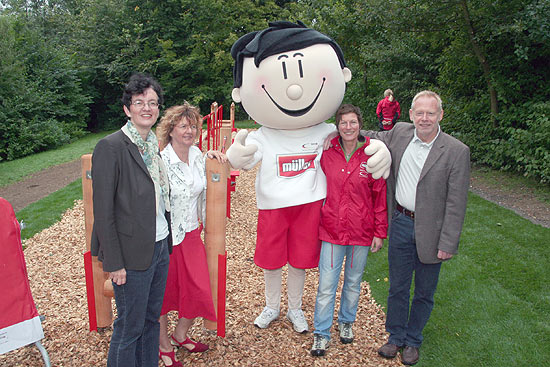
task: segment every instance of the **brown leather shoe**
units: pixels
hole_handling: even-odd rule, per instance
[[[385,343],[382,347],[378,349],[378,354],[383,357],[388,359],[395,358],[401,347],[394,344],[389,343]]]
[[[413,365],[417,363],[419,359],[419,348],[409,346],[405,346],[405,347],[402,352],[401,356],[401,360],[403,364],[408,365]]]

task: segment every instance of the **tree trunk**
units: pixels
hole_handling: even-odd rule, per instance
[[[476,56],[482,67],[484,77],[485,77],[490,98],[491,120],[493,127],[497,127],[498,125],[496,118],[498,111],[498,106],[497,93],[491,81],[491,70],[485,53],[481,46],[475,38],[475,31],[470,16],[466,0],[461,0],[460,4],[462,8],[465,22],[473,49]]]

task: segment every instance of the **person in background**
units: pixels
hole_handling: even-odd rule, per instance
[[[470,150],[467,146],[455,138],[441,131],[440,122],[444,113],[440,96],[431,91],[421,91],[414,98],[408,115],[414,124],[400,122],[389,132],[361,132],[368,136],[382,140],[391,152],[393,164],[389,178],[387,194],[391,217],[388,253],[390,286],[388,300],[386,330],[389,334],[389,340],[377,352],[385,358],[394,358],[401,349],[401,360],[405,365],[414,365],[419,359],[419,349],[423,341],[422,331],[427,323],[434,305],[434,297],[442,263],[457,253],[460,236],[465,216],[470,174]],[[414,274],[414,297],[410,305],[410,289]]]
[[[92,156],[93,198],[94,220],[91,243],[91,254],[98,257],[113,284],[117,315],[114,322],[107,363],[108,367],[143,366],[158,366],[159,321],[168,270],[169,254],[172,250],[169,209],[169,187],[167,174],[160,156],[158,142],[155,135],[151,130],[159,115],[159,108],[163,101],[162,88],[154,78],[141,74],[134,74],[124,89],[122,100],[123,109],[129,120],[120,130],[98,141]]]
[[[339,135],[333,139],[331,148],[323,153],[320,163],[327,180],[327,196],[321,211],[319,234],[322,244],[319,265],[319,282],[314,315],[314,338],[311,354],[315,356],[323,356],[329,344],[335,305],[335,297],[342,267],[345,258],[344,280],[338,317],[340,341],[345,344],[354,341],[352,327],[356,317],[360,293],[360,286],[369,251],[376,252],[381,248],[387,233],[386,186],[385,180],[381,178],[376,180],[365,169],[367,161],[370,157],[365,154],[363,148],[369,145],[370,139],[359,135],[363,120],[359,107],[344,103],[336,112],[336,123]]]
[[[399,103],[395,98],[391,89],[387,89],[384,93],[384,98],[378,103],[376,111],[379,123],[379,127],[381,131],[387,130],[391,130],[397,121],[400,116],[400,107]]]
[[[166,366],[181,366],[181,362],[176,359],[173,346],[181,347],[190,352],[205,352],[209,346],[192,340],[186,335],[195,318],[201,317],[215,322],[216,316],[211,291],[205,248],[201,235],[206,213],[206,186],[205,161],[202,153],[194,144],[201,131],[202,118],[198,108],[186,102],[184,104],[167,109],[157,129],[160,144],[162,160],[167,168],[170,189],[171,223],[174,248],[170,261],[165,295],[160,320],[160,336],[159,357]],[[167,330],[167,313],[173,310],[178,311],[178,322],[173,333],[169,338]],[[208,151],[207,156],[226,163],[225,155],[217,151]]]

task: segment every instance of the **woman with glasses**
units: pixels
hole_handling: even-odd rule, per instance
[[[364,152],[364,148],[369,145],[370,140],[358,134],[363,123],[360,108],[349,104],[344,104],[336,111],[336,123],[339,135],[332,139],[330,148],[323,152],[320,163],[327,180],[327,195],[321,211],[321,221],[319,231],[319,237],[322,243],[319,265],[319,281],[314,314],[314,340],[311,352],[312,356],[323,356],[328,347],[331,335],[330,330],[333,322],[336,292],[342,268],[344,265],[344,279],[338,315],[338,321],[340,341],[345,344],[352,342],[354,337],[352,327],[356,317],[360,292],[360,286],[369,251],[376,252],[382,247],[387,228],[386,184],[384,179],[375,179],[366,170],[366,164],[369,158]]]
[[[135,74],[130,79],[123,92],[123,109],[128,119],[120,130],[100,140],[94,150],[92,160],[94,222],[91,243],[92,255],[97,256],[113,284],[117,315],[113,328],[107,363],[108,367],[141,366],[158,366],[159,321],[168,270],[169,255],[171,251],[169,187],[168,177],[159,153],[158,141],[151,130],[159,115],[159,106],[163,101],[162,88],[154,78],[141,74]]]
[[[171,256],[165,295],[160,320],[161,325],[159,355],[166,366],[181,366],[181,362],[176,360],[173,346],[181,347],[190,352],[203,352],[209,349],[207,345],[192,340],[186,335],[196,317],[201,317],[212,321],[216,319],[210,284],[205,248],[200,236],[205,219],[206,189],[205,162],[202,153],[194,144],[201,131],[202,119],[198,108],[186,103],[167,109],[157,129],[163,162],[167,168],[170,187],[171,221],[174,250]],[[167,312],[178,311],[178,321],[173,334],[169,337],[167,331]],[[207,156],[223,163],[226,159],[225,155],[217,151],[208,151]]]

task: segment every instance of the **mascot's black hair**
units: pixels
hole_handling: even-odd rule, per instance
[[[235,61],[233,72],[234,87],[240,87],[242,84],[242,77],[243,61],[245,57],[254,57],[255,66],[258,67],[261,61],[270,56],[288,51],[302,49],[315,44],[328,44],[333,48],[337,55],[342,68],[346,67],[342,50],[336,42],[329,37],[313,29],[307,27],[300,21],[294,23],[287,21],[277,21],[275,22],[269,22],[269,28],[259,31],[251,32],[238,39],[231,48],[231,54]]]

